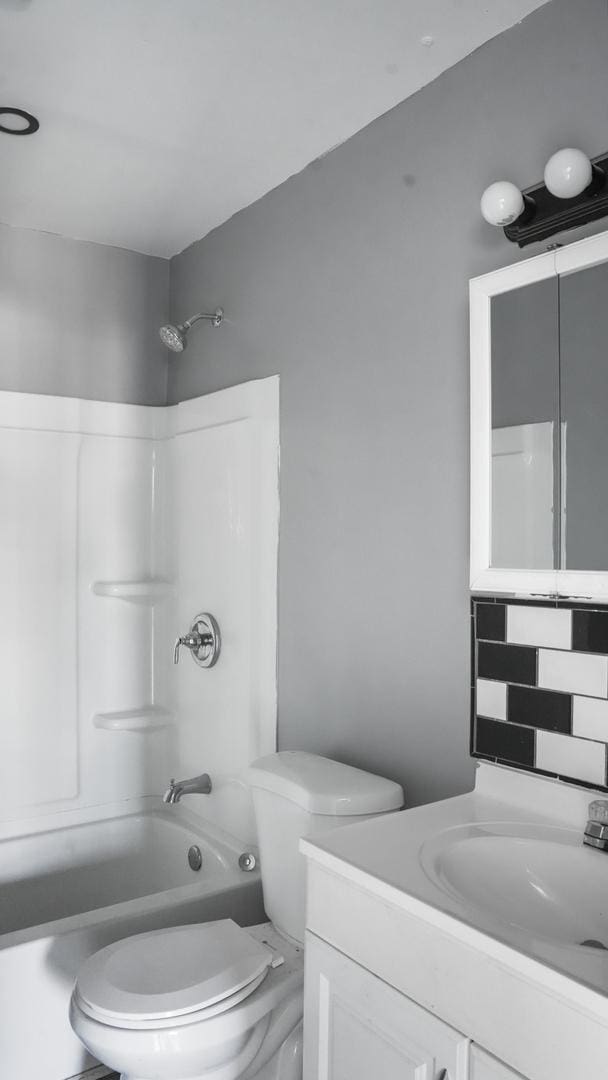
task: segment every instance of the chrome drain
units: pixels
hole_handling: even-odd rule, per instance
[[[190,868],[194,871],[200,871],[203,859],[200,848],[196,845],[192,845],[188,851],[187,857]]]

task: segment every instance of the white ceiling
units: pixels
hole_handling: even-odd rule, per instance
[[[547,0],[0,0],[0,105],[26,108],[40,118],[40,132],[26,139],[0,134],[0,221],[164,256],[173,255],[410,95],[486,41],[542,5]]]

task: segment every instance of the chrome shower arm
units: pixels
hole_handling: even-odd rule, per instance
[[[222,308],[218,308],[214,313],[208,313],[200,312],[190,318],[180,325],[180,329],[187,330],[196,322],[202,320],[206,320],[211,321],[214,327],[219,327],[221,324],[223,319],[224,313]]]

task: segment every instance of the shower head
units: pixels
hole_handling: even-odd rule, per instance
[[[200,320],[209,320],[215,328],[219,327],[223,321],[224,313],[222,308],[217,308],[213,314],[199,313],[187,320],[182,324],[175,325],[171,324],[167,324],[162,326],[159,331],[159,335],[164,345],[172,351],[176,353],[181,353],[185,348],[187,344],[187,334],[191,326],[196,322]]]
[[[172,351],[177,353],[182,352],[186,345],[186,335],[182,326],[177,327],[171,324],[168,324],[161,327],[159,331],[159,335],[164,345]]]

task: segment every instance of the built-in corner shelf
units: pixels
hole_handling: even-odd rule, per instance
[[[100,596],[120,599],[134,604],[151,605],[157,603],[171,594],[174,587],[172,583],[165,580],[152,578],[138,581],[95,581],[90,588],[94,594]]]
[[[173,720],[173,715],[170,711],[160,707],[151,705],[136,709],[103,713],[98,713],[93,716],[93,725],[98,728],[113,732],[144,732],[172,726]]]

